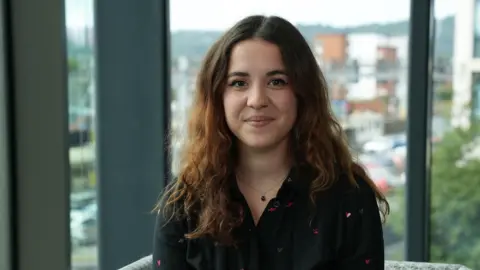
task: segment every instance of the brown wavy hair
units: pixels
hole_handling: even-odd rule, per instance
[[[227,126],[225,118],[222,97],[225,88],[230,56],[233,47],[239,42],[250,39],[261,39],[277,45],[281,52],[286,71],[296,96],[298,104],[298,115],[294,126],[295,134],[291,139],[297,164],[305,164],[314,169],[316,176],[311,182],[310,197],[313,202],[317,194],[330,188],[339,178],[339,173],[346,174],[353,185],[357,185],[354,176],[365,179],[374,191],[379,202],[383,218],[389,213],[389,207],[387,201],[360,165],[353,160],[341,126],[333,116],[329,101],[327,83],[308,44],[301,34],[291,23],[279,17],[251,16],[243,19],[227,31],[215,42],[206,55],[198,73],[195,96],[192,107],[180,170],[176,180],[169,185],[156,209],[172,218],[184,215],[195,218],[197,227],[185,236],[192,239],[208,236],[221,243],[233,244],[232,230],[242,222],[238,204],[231,200],[229,191],[231,176],[236,166],[236,139]]]

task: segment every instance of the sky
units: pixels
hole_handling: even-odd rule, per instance
[[[268,0],[170,0],[170,23],[172,31],[181,30],[220,30],[228,28],[241,18],[254,14],[277,15],[285,18],[293,23],[313,24],[320,23],[335,26],[352,26],[370,23],[383,23],[409,19],[410,0]],[[81,27],[93,25],[93,9],[92,0],[66,0],[66,22],[68,27]],[[438,19],[455,13],[455,0],[435,0],[435,15]]]

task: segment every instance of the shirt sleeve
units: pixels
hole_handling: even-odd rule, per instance
[[[339,261],[339,269],[346,270],[354,269],[359,270],[383,270],[385,265],[384,258],[384,246],[382,224],[379,209],[374,191],[364,180],[357,180],[359,187],[352,190],[345,194],[342,204],[339,218],[341,226],[340,233],[341,245]]]
[[[186,225],[186,221],[166,218],[163,213],[160,212],[157,217],[154,234],[154,242],[152,258],[153,260],[153,269],[172,270],[188,270],[189,268],[187,264],[186,257],[187,248],[184,236],[187,227]]]

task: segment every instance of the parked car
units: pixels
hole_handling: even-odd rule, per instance
[[[97,217],[98,209],[96,203],[92,203],[79,210],[71,210],[70,219],[70,228],[72,243],[73,247],[89,245],[95,244],[97,241],[97,234],[98,230],[97,223]]]
[[[372,179],[381,192],[385,194],[391,191],[397,187],[404,185],[405,183],[404,177],[395,174],[389,169],[385,167],[379,166],[366,166],[368,174]]]
[[[84,191],[86,192],[82,192],[72,193],[70,197],[70,206],[71,210],[80,210],[88,205],[90,205],[96,201],[96,191]]]

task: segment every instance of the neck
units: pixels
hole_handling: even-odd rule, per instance
[[[242,181],[248,182],[257,186],[269,185],[273,182],[283,181],[282,177],[285,178],[290,170],[292,165],[292,158],[289,149],[287,139],[284,142],[272,149],[261,151],[250,149],[246,147],[239,147],[239,158],[238,171],[241,176]]]

